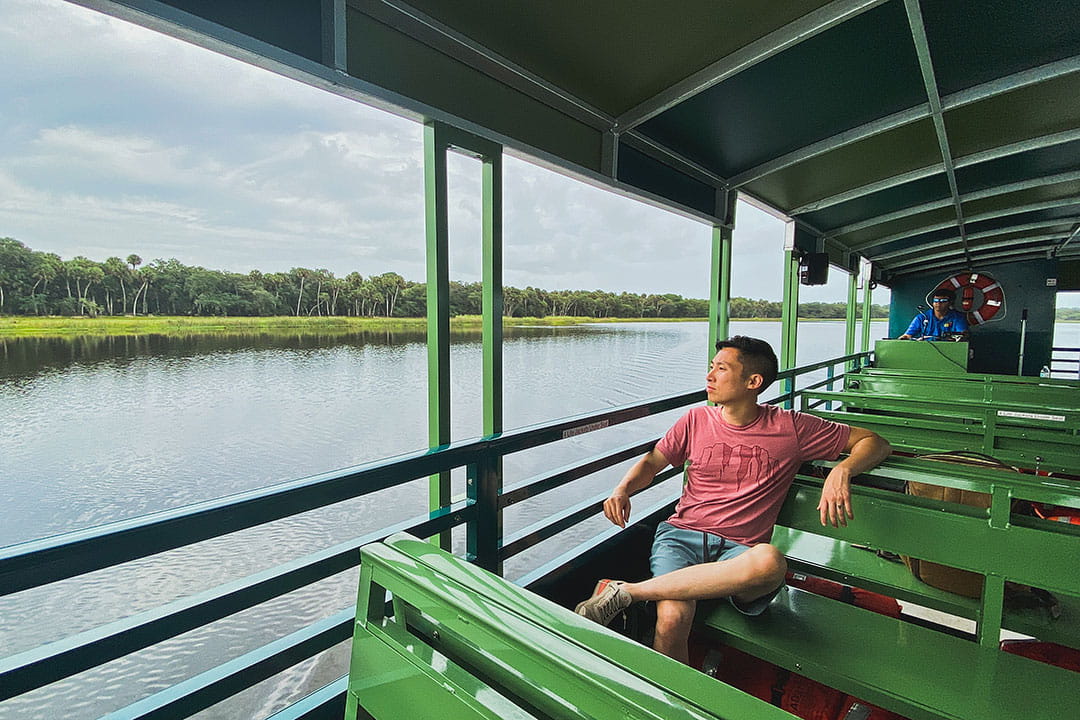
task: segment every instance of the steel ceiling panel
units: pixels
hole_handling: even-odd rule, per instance
[[[944,113],[944,121],[954,156],[962,156],[1017,141],[1077,128],[1080,115],[1080,72],[1075,72],[966,105]]]
[[[833,229],[883,215],[900,208],[914,206],[951,196],[946,176],[942,173],[866,195],[822,210],[802,214],[797,217],[807,222],[814,227],[826,233]]]
[[[616,0],[550,0],[507,4],[504,0],[476,0],[449,3],[444,0],[414,0],[408,4],[609,114],[618,115],[713,62],[828,3],[827,0],[797,0],[768,4],[753,0],[685,0],[674,6],[656,2]]]
[[[782,209],[793,208],[889,177],[939,163],[941,158],[932,122],[928,119],[900,127],[836,149],[771,174],[747,184],[746,190]]]
[[[952,207],[948,207],[918,214],[889,222],[879,224],[872,227],[852,232],[836,238],[841,243],[861,249],[878,244],[882,239],[891,237],[903,233],[914,232],[924,227],[948,222],[951,226],[945,230],[955,235],[956,214]]]
[[[725,177],[842,131],[925,102],[925,94],[903,7],[894,1],[868,11],[781,54],[768,59],[691,98],[640,126],[641,132]]]
[[[1045,177],[1080,168],[1080,140],[1016,154],[979,164],[957,169],[956,175],[961,194],[1004,185],[1021,180]]]
[[[1037,2],[1019,2],[1015,0],[919,0],[939,90],[947,94],[1009,74],[1075,55],[1079,52],[1076,30],[1080,25],[1080,3],[1075,0],[1041,0]]]
[[[1012,207],[1020,207],[1048,201],[1063,200],[1072,200],[1080,203],[1080,181],[1072,181],[1038,186],[1016,192],[1009,193],[971,201],[964,201],[963,208],[965,215],[976,216],[980,214],[1004,209]]]

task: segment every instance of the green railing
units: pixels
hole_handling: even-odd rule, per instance
[[[102,526],[0,548],[0,594],[8,595],[122,564],[384,490],[461,467],[468,471],[467,498],[437,511],[378,530],[204,592],[19,653],[0,659],[0,702],[86,671],[335,575],[359,564],[359,547],[402,531],[427,538],[464,525],[470,561],[489,569],[597,513],[607,494],[586,499],[506,538],[501,537],[496,517],[503,509],[645,453],[657,438],[619,447],[566,468],[560,468],[502,489],[492,485],[498,476],[488,470],[508,455],[706,400],[704,391],[694,391],[418,452]],[[351,637],[353,609],[347,609],[115,712],[115,718],[185,717],[230,697]],[[857,353],[781,372],[777,386],[793,388],[768,402],[792,402],[799,390],[830,385],[843,376],[844,363],[859,367],[870,353]],[[346,684],[343,678],[273,716],[278,719],[340,716]],[[680,472],[672,468],[658,477],[657,483]],[[827,378],[816,382],[807,379],[823,372]],[[796,390],[802,380],[812,384]]]

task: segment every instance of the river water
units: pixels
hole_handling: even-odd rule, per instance
[[[426,447],[426,351],[423,334],[383,332],[342,336],[280,335],[0,340],[0,546],[139,516]],[[421,514],[426,510],[426,480],[402,487],[38,589],[0,597],[0,655],[6,656],[179,599]],[[707,324],[694,322],[508,328],[504,345],[505,426],[509,429],[702,387],[707,358]],[[97,717],[336,612],[354,601],[356,574],[352,571],[0,705],[0,718]],[[208,718],[261,717],[347,671],[346,644],[200,714]],[[681,410],[507,457],[506,484],[623,444],[660,435]],[[475,437],[480,431],[481,346],[479,334],[455,334],[451,352],[454,440]],[[611,487],[623,473],[623,465],[574,484],[572,489],[513,506],[505,515],[507,533]],[[844,322],[801,323],[799,365],[843,354]],[[537,565],[559,542],[557,538],[507,563],[506,574],[513,578]],[[732,322],[732,334],[758,335],[778,346],[780,325],[774,322]],[[872,337],[883,337],[887,323],[873,323]],[[598,526],[596,521],[575,531],[582,536]]]

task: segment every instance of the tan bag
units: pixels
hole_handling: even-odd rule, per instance
[[[903,561],[915,577],[929,585],[944,590],[969,597],[980,598],[983,586],[983,575],[905,556],[901,556]],[[988,494],[909,481],[907,485],[907,494],[982,508],[990,507],[991,496]]]
[[[936,588],[974,598],[981,598],[984,577],[980,574],[901,555],[904,563],[916,578]],[[907,494],[981,508],[989,508],[992,500],[989,494],[910,481],[907,485]],[[960,464],[993,466],[1017,470],[989,456],[961,451],[956,453],[944,453],[921,456],[920,458]]]

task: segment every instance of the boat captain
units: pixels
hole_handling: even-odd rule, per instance
[[[952,299],[951,293],[938,289],[933,292],[931,309],[921,312],[915,316],[904,334],[900,335],[898,339],[920,339],[939,340],[951,337],[958,339],[966,339],[969,333],[969,326],[964,312],[958,311],[951,307]]]

